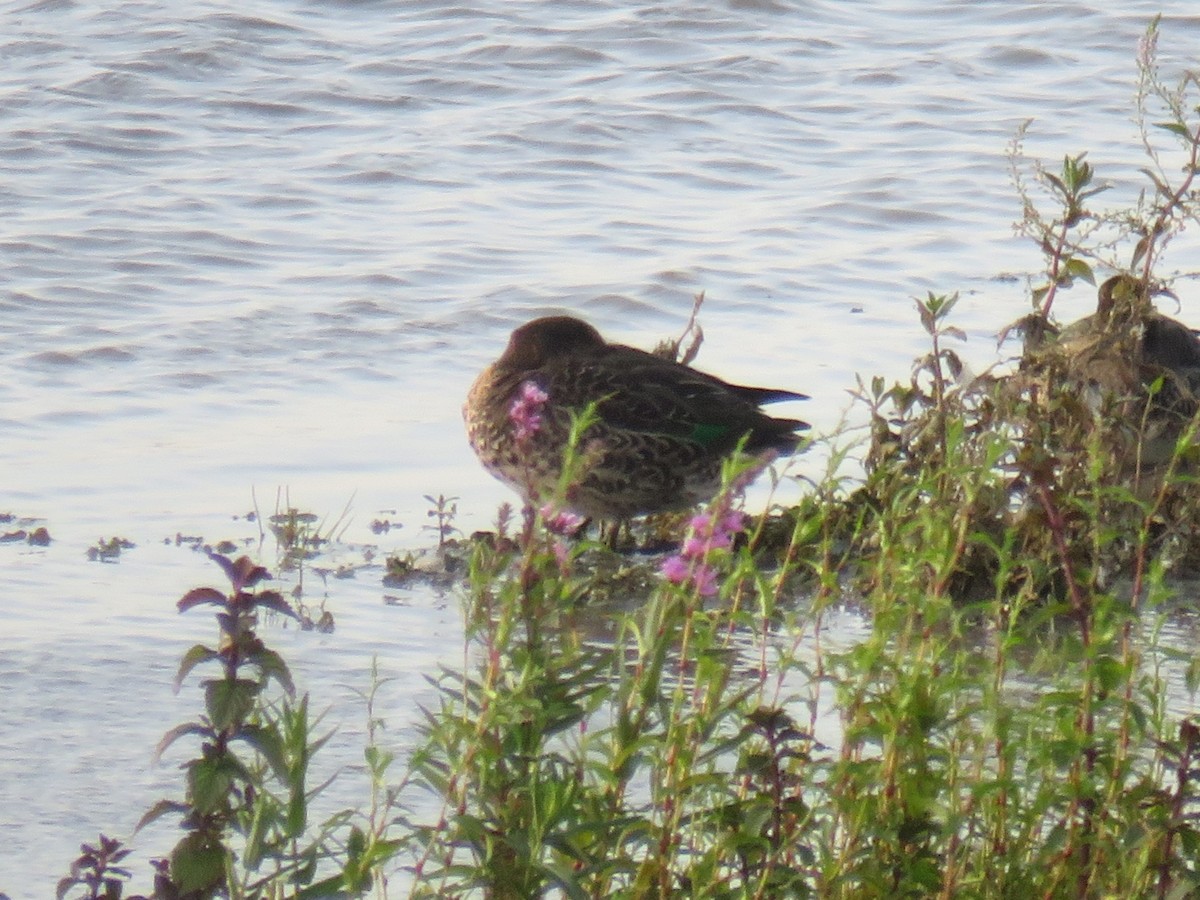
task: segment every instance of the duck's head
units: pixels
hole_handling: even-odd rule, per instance
[[[512,334],[507,347],[499,362],[502,367],[521,371],[537,369],[556,357],[599,348],[605,346],[604,340],[596,329],[580,319],[567,316],[553,316],[536,319],[516,329]]]
[[[1148,295],[1145,285],[1138,279],[1128,274],[1122,273],[1109,278],[1099,287],[1097,312],[1100,323],[1107,324],[1116,319],[1122,321],[1127,320],[1134,311],[1144,312],[1147,305],[1146,299]]]

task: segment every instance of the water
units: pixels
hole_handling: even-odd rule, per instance
[[[241,14],[222,4],[44,2],[5,6],[0,47],[0,453],[0,508],[49,527],[51,547],[1,544],[0,729],[0,886],[15,899],[48,896],[81,842],[102,830],[124,836],[151,801],[174,790],[178,772],[151,759],[158,737],[197,708],[194,688],[171,694],[173,669],[185,648],[212,635],[204,614],[176,615],[172,602],[192,585],[217,582],[214,566],[173,539],[177,533],[257,542],[247,511],[273,512],[280,487],[294,504],[332,517],[352,504],[344,561],[428,542],[425,494],[457,495],[463,528],[484,526],[507,493],[478,467],[464,444],[458,410],[469,381],[522,320],[554,310],[583,314],[609,335],[643,346],[680,332],[696,292],[705,291],[703,367],[732,379],[801,389],[814,396],[802,414],[824,431],[841,421],[856,372],[902,378],[923,346],[910,298],[959,289],[968,356],[980,367],[1000,358],[993,335],[1026,309],[1020,273],[1038,269],[1038,251],[1010,230],[1019,213],[1004,154],[1021,121],[1034,117],[1026,152],[1051,164],[1086,148],[1120,204],[1137,194],[1142,159],[1132,116],[1137,42],[1151,16],[1163,11],[1162,67],[1200,63],[1200,21],[1183,2],[1082,3],[724,2],[622,5],[611,0],[291,4],[264,2]],[[455,599],[419,590],[392,599],[371,568],[320,589],[339,623],[332,636],[278,629],[269,635],[342,730],[335,759],[357,760],[364,714],[355,700],[376,653],[391,682],[383,694],[398,746],[428,690],[420,676],[459,652]],[[86,547],[118,534],[138,544],[113,565],[87,561]],[[1173,246],[1167,270],[1200,270],[1190,234]],[[1062,299],[1062,314],[1085,311],[1092,301],[1080,290]],[[380,516],[403,526],[379,538],[367,526]],[[1199,291],[1184,283],[1184,316]]]

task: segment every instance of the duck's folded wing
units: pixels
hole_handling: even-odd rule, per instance
[[[607,426],[631,432],[671,437],[722,451],[731,450],[747,433],[758,447],[774,446],[784,451],[795,446],[794,432],[808,426],[799,420],[770,418],[757,408],[760,403],[804,398],[795,392],[734,386],[699,371],[637,351],[610,353],[603,366],[582,367],[566,376],[585,403],[596,402],[598,416]]]

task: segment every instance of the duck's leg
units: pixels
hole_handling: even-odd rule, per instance
[[[601,521],[599,527],[599,539],[601,543],[605,544],[610,551],[619,552],[623,536],[628,549],[634,548],[631,520],[627,519]]]

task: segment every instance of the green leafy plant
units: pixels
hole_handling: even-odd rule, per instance
[[[290,885],[293,896],[325,896],[334,889],[362,889],[370,885],[370,874],[354,869],[353,834],[344,855],[335,848],[333,837],[346,815],[334,816],[309,836],[309,800],[325,786],[312,787],[308,783],[310,762],[329,736],[315,737],[306,694],[296,703],[291,675],[283,659],[261,641],[255,629],[260,610],[295,618],[295,613],[279,592],[256,588],[271,575],[246,557],[235,560],[212,554],[231,584],[228,593],[207,587],[190,590],[178,603],[181,613],[203,605],[215,607],[220,639],[217,646],[196,645],[184,655],[176,680],[177,687],[199,666],[214,670],[201,684],[205,699],[205,714],[170,730],[159,745],[160,755],[184,737],[200,739],[200,755],[184,764],[186,787],[183,801],[162,801],[148,812],[139,827],[169,812],[181,816],[184,834],[169,857],[170,886],[181,896],[257,897]],[[343,872],[319,879],[322,864],[335,867],[346,861]],[[282,692],[274,697],[268,692],[272,684]]]

